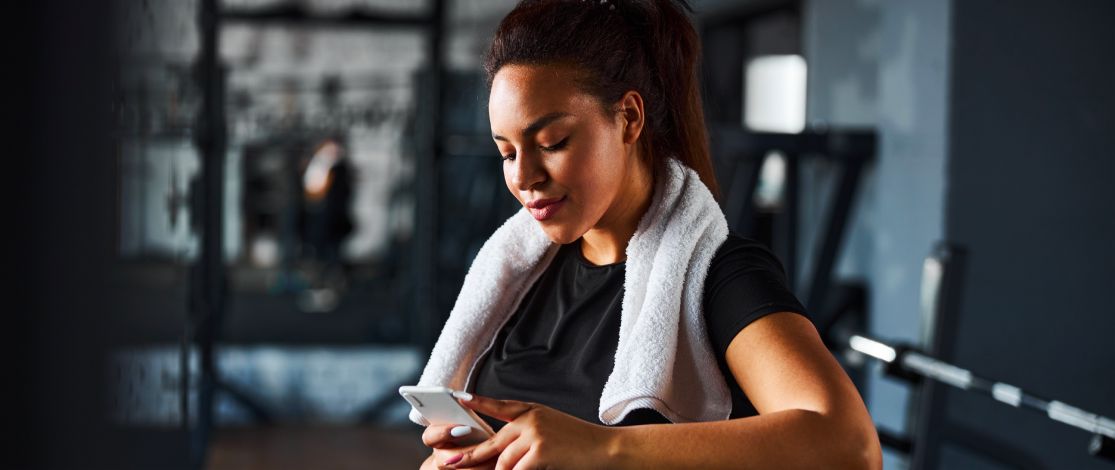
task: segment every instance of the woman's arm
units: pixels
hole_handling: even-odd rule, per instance
[[[882,463],[880,446],[874,426],[859,395],[847,375],[825,347],[811,322],[797,314],[786,312],[767,315],[744,328],[728,346],[727,361],[731,372],[760,415],[716,422],[611,427],[592,424],[539,404],[476,396],[461,400],[465,406],[508,423],[495,436],[447,461],[449,468],[463,468],[497,458],[495,468],[736,468],[881,469]]]
[[[728,346],[727,362],[735,378],[758,412],[758,416],[713,422],[615,427],[608,446],[616,460],[609,468],[775,468],[882,469],[881,449],[874,426],[859,394],[843,370],[824,345],[812,324],[806,318],[794,313],[784,312],[765,316],[743,329]]]

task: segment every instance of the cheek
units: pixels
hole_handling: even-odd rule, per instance
[[[603,203],[607,199],[610,188],[609,180],[613,170],[601,161],[603,156],[597,155],[590,155],[580,161],[571,163],[564,173],[565,181],[565,186],[576,192],[581,204],[588,205],[597,205]]]
[[[589,226],[595,225],[596,221],[605,214],[614,201],[621,188],[623,174],[621,165],[617,165],[618,158],[613,153],[609,153],[603,145],[584,153],[579,158],[571,159],[564,168],[562,185],[568,188],[574,198],[577,209],[577,218]]]
[[[587,150],[570,171],[577,174],[577,179],[582,182],[583,189],[591,194],[592,201],[598,204],[607,204],[618,191],[621,186],[624,173],[623,163],[619,151],[612,146],[610,141],[602,139],[592,148]]]
[[[512,184],[512,177],[511,170],[507,164],[503,164],[503,168],[502,170],[506,188],[514,197],[522,203],[519,193]]]

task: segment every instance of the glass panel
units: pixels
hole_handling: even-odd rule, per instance
[[[235,291],[246,294],[263,294],[287,301],[290,308],[301,312],[368,311],[371,304],[345,306],[345,299],[354,289],[367,296],[369,283],[395,268],[387,263],[409,236],[413,221],[412,185],[413,169],[408,133],[414,119],[415,76],[426,63],[426,39],[418,31],[247,24],[229,24],[221,30],[221,58],[228,68],[226,100],[229,131],[226,182],[225,246]],[[367,340],[375,328],[400,329],[399,312],[392,312],[387,327],[370,325],[372,315],[352,313],[352,329],[342,336]],[[401,329],[385,336],[403,336]],[[333,331],[339,324],[324,328]]]
[[[201,160],[193,139],[201,95],[192,71],[199,46],[196,0],[113,1],[115,70],[112,83],[113,107],[112,139],[115,148],[116,188],[116,253],[120,261],[113,292],[120,299],[104,331],[110,331],[113,348],[106,363],[109,401],[107,414],[127,439],[135,438],[160,451],[141,457],[132,466],[162,468],[188,461],[186,430],[197,419],[196,381],[196,361],[191,362],[185,339],[190,281],[189,268],[200,254],[199,221],[191,203],[201,175]],[[137,350],[155,349],[159,354],[137,355]]]
[[[440,291],[440,310],[456,296],[464,272],[483,240],[519,206],[506,191],[488,128],[478,48],[488,36],[475,25],[492,26],[510,5],[485,1],[484,11],[469,3],[467,18],[451,26],[458,60],[440,83],[449,97],[440,109],[434,109],[427,32],[420,28],[357,26],[352,22],[253,21],[244,17],[222,24],[218,38],[227,136],[223,172],[223,248],[228,284],[223,320],[215,325],[215,366],[221,382],[214,398],[215,425],[256,423],[250,404],[256,404],[276,421],[350,423],[360,418],[407,423],[405,402],[393,398],[394,388],[419,372],[423,356],[413,343],[413,246],[416,151],[430,145],[432,116],[442,119],[444,139],[438,164],[438,247],[430,258],[439,280],[450,286]],[[202,93],[193,70],[199,47],[197,0],[119,1],[118,47],[121,59],[115,92],[120,256],[126,260],[129,288],[121,322],[129,338],[112,354],[112,417],[126,426],[171,434],[201,429],[201,349],[182,340],[199,341],[200,314],[210,310],[198,305],[201,272],[188,269],[200,257],[200,222],[193,213],[204,168],[195,143]],[[221,3],[242,13],[274,7],[321,17],[356,12],[414,16],[428,12],[431,1],[317,1],[293,2],[241,0]],[[189,440],[176,435],[167,437],[183,447]]]
[[[190,71],[198,46],[197,30],[194,22],[196,1],[163,1],[121,2],[116,5],[119,18],[115,41],[120,64],[115,82],[115,136],[119,182],[118,253],[126,260],[148,259],[184,262],[192,260],[197,255],[198,239],[192,228],[188,194],[199,169],[199,159],[191,137],[199,102],[199,93]]]
[[[121,218],[119,250],[121,256],[133,259],[150,258],[185,262],[197,256],[198,240],[187,204],[190,184],[197,176],[199,161],[191,142],[171,137],[125,139],[119,146],[120,170],[120,208]]]

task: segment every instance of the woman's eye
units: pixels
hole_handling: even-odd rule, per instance
[[[553,152],[564,148],[568,140],[568,137],[555,144],[549,147],[545,146],[540,146],[540,150],[547,152]]]
[[[510,161],[514,159],[515,157],[515,153],[510,153],[512,154],[505,155],[501,155],[501,159],[504,161]]]

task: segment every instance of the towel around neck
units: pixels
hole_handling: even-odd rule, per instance
[[[730,392],[720,371],[706,333],[702,305],[704,281],[713,255],[729,234],[726,219],[712,195],[695,171],[670,157],[665,176],[657,178],[651,203],[628,243],[619,339],[612,371],[599,398],[599,419],[604,424],[617,424],[633,409],[652,408],[674,423],[728,419],[731,409]],[[517,308],[525,294],[549,264],[558,249],[524,207],[505,222],[482,246],[466,275],[460,294],[432,351],[418,385],[438,385],[457,390],[468,390],[479,359],[489,350],[499,330]],[[409,419],[419,424],[429,424],[412,408]]]

